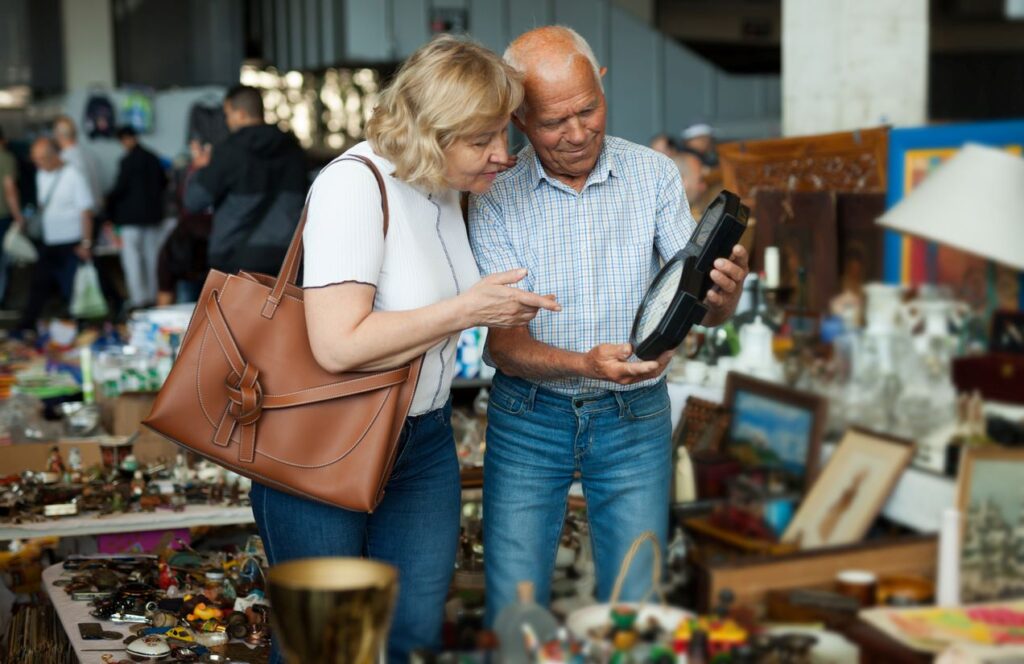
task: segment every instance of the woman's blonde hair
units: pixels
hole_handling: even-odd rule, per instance
[[[403,64],[393,80],[385,89],[366,127],[367,138],[375,153],[395,163],[395,177],[430,191],[439,191],[446,187],[444,150],[457,140],[479,132],[510,116],[521,103],[523,94],[521,75],[489,50],[467,39],[441,35],[419,49]]]

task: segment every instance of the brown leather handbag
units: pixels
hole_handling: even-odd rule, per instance
[[[356,511],[372,511],[379,503],[394,463],[398,442],[417,384],[422,358],[388,371],[333,374],[318,366],[308,342],[302,289],[296,286],[308,205],[306,204],[278,277],[244,272],[231,276],[211,269],[180,347],[179,355],[144,424],[179,445],[255,481],[302,496]],[[370,160],[352,155],[372,170],[380,190],[385,237],[388,229],[388,200],[382,176]]]

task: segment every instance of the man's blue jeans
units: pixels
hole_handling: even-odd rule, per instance
[[[372,514],[349,511],[301,498],[256,483],[252,485],[251,498],[254,516],[271,565],[299,558],[329,556],[364,556],[393,564],[399,571],[399,595],[390,630],[388,662],[407,662],[411,651],[422,648],[438,651],[445,603],[454,568],[460,523],[460,476],[450,421],[451,402],[447,406],[417,417],[409,417],[401,435],[399,457],[385,491],[384,500]],[[271,662],[282,661],[275,642]]]
[[[671,433],[670,402],[664,380],[655,386],[622,392],[607,392],[569,397],[545,390],[527,381],[498,374],[494,378],[489,404],[484,473],[484,541],[488,625],[501,609],[515,600],[518,581],[533,581],[537,602],[543,605],[549,601],[551,580],[571,483],[578,472],[584,492],[596,568],[598,601],[608,600],[623,558],[637,535],[652,529],[664,547],[668,527],[669,485],[671,474]],[[646,546],[635,559],[619,599],[626,601],[641,599],[651,587],[653,557]]]

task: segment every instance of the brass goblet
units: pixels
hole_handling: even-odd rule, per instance
[[[397,571],[389,565],[364,559],[339,558],[315,558],[292,561],[273,566],[268,573],[268,590],[272,606],[271,617],[273,629],[285,660],[290,664],[373,664],[381,652],[386,639],[397,592]]]

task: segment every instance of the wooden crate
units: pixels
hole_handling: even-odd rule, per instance
[[[871,571],[880,577],[890,575],[917,575],[935,579],[938,545],[936,536],[911,535],[877,539],[859,544],[804,551],[774,556],[739,556],[728,559],[697,554],[693,560],[697,578],[697,601],[699,610],[706,611],[714,605],[719,592],[726,587],[735,593],[738,603],[758,607],[763,606],[767,593],[774,590],[788,590],[802,588],[831,588],[839,571],[854,569]]]

